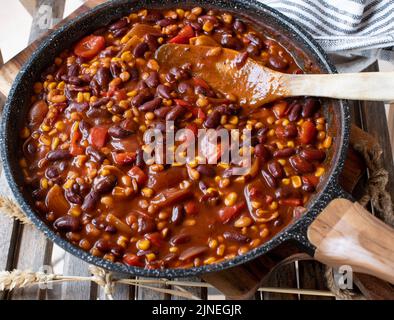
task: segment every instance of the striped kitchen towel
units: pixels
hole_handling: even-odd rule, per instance
[[[340,71],[345,72],[353,72],[360,71],[378,59],[394,62],[394,0],[259,0],[265,4],[271,6],[294,20],[315,38],[330,55]]]

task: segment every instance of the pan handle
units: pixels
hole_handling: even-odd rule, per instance
[[[333,200],[322,213],[320,213],[307,230],[307,237],[311,244],[315,247],[314,258],[319,261],[329,266],[336,267],[347,265],[351,266],[354,272],[366,273],[382,279],[394,284],[394,229],[373,216],[360,205],[351,201],[342,198]]]

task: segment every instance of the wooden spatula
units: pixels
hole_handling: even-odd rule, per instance
[[[315,75],[311,74],[294,75],[281,73],[270,69],[249,58],[244,58],[238,51],[216,47],[185,45],[167,44],[160,47],[156,53],[156,60],[166,69],[182,66],[186,63],[191,63],[193,75],[203,78],[212,88],[224,94],[230,94],[236,96],[239,100],[241,105],[253,107],[257,107],[282,97],[301,96],[313,96],[343,99],[383,101],[394,101],[394,72],[378,73],[320,74]]]

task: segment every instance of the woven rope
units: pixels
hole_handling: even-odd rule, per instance
[[[386,223],[394,226],[393,202],[389,193],[386,189],[389,177],[387,170],[384,169],[381,158],[382,150],[380,146],[376,145],[370,148],[367,143],[360,143],[360,142],[353,145],[353,147],[364,159],[367,167],[369,175],[364,195],[358,201],[363,207],[371,203],[374,209],[378,211],[378,217]],[[363,298],[362,296],[354,293],[353,291],[340,289],[335,281],[334,276],[333,269],[329,267],[326,267],[325,278],[326,276],[327,286],[338,298],[347,300],[352,299],[354,300]]]

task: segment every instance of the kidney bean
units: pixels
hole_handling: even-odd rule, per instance
[[[71,189],[67,189],[65,193],[65,196],[67,200],[71,203],[79,205],[82,205],[83,203],[83,199],[80,195],[76,193]]]
[[[130,79],[128,80],[133,81],[138,81],[139,77],[139,71],[137,67],[131,67],[133,68],[129,68],[128,71],[130,75]]]
[[[70,84],[77,86],[82,86],[83,84],[83,80],[81,78],[74,76],[64,76],[63,75],[62,80]]]
[[[166,27],[172,24],[174,20],[170,18],[165,18],[160,20],[159,20],[155,23],[157,24],[161,27],[164,28],[162,27]]]
[[[108,31],[113,31],[117,30],[122,29],[128,26],[128,20],[125,18],[123,18],[110,25],[108,29],[110,30]]]
[[[214,25],[214,27],[217,27],[219,25],[219,21],[215,16],[205,15],[201,15],[203,16],[199,16],[197,21],[202,25],[208,21]]]
[[[214,167],[211,165],[199,165],[196,170],[202,175],[208,177],[214,177],[216,176],[216,172]]]
[[[172,107],[162,107],[160,108],[155,110],[154,113],[158,118],[165,119],[167,114],[171,111]]]
[[[122,67],[119,62],[115,61],[112,61],[110,67],[110,71],[113,78],[117,78],[122,72]]]
[[[315,169],[314,165],[311,163],[305,160],[299,156],[292,156],[289,160],[290,163],[294,169],[298,172],[302,174],[310,173],[314,171]]]
[[[142,81],[139,81],[137,85],[136,89],[139,93],[139,91],[148,92],[150,93],[150,91],[146,89],[148,89],[148,87],[145,82],[146,81],[140,80]]]
[[[298,134],[297,126],[293,123],[291,123],[284,127],[283,136],[285,138],[290,138],[288,139],[295,138]]]
[[[151,12],[146,15],[141,17],[141,21],[145,23],[155,23],[163,18],[163,15],[159,12]]]
[[[147,217],[139,217],[138,220],[138,233],[142,235],[148,233],[154,232],[156,229],[156,225],[153,219],[151,219]]]
[[[297,121],[299,118],[301,114],[302,110],[302,105],[297,103],[291,107],[288,117],[290,121]]]
[[[295,154],[296,151],[295,148],[294,148],[288,147],[290,148],[283,148],[285,149],[275,151],[273,155],[275,159],[276,158],[287,158]]]
[[[174,76],[176,80],[180,81],[181,80],[186,80],[190,78],[190,74],[188,70],[184,68],[174,67],[170,69],[169,74]]]
[[[252,45],[256,47],[256,49],[260,50],[264,47],[264,43],[260,36],[255,33],[248,33],[246,36],[246,38],[250,41]]]
[[[93,95],[95,96],[99,96],[100,92],[100,87],[95,79],[94,79],[90,82],[89,86]]]
[[[182,106],[176,105],[178,106],[173,107],[170,112],[166,115],[166,120],[169,121],[176,121],[176,120],[184,115],[186,111],[186,108]]]
[[[105,49],[99,53],[99,58],[111,57],[111,58],[115,56],[117,54],[118,50],[116,48],[112,47],[109,47]]]
[[[95,244],[95,246],[100,252],[104,253],[108,253],[110,252],[116,256],[119,257],[123,254],[124,249],[122,247],[110,240],[103,239],[99,239]]]
[[[223,235],[226,240],[238,242],[243,243],[248,243],[252,240],[250,238],[237,232],[233,232],[227,231],[226,233],[225,231]]]
[[[269,60],[268,60],[271,67],[273,67],[275,69],[283,70],[287,68],[288,66],[288,62],[284,61],[282,58],[275,56],[270,56]]]
[[[310,149],[304,149],[299,152],[299,155],[304,159],[310,161],[319,161],[319,162],[324,160],[326,156],[326,154],[324,151],[316,149],[308,148]]]
[[[55,74],[55,80],[57,81],[61,81],[62,76],[66,74],[67,70],[67,66],[65,65],[61,65],[58,69],[56,73]]]
[[[182,205],[178,205],[173,208],[172,213],[171,222],[175,225],[179,225],[183,222],[185,215],[185,211],[183,206]]]
[[[142,169],[145,167],[144,153],[142,149],[138,149],[140,150],[137,150],[136,161],[136,166],[137,166]]]
[[[50,161],[67,160],[72,158],[72,156],[68,150],[57,150],[53,151],[50,151],[47,155],[46,159]]]
[[[144,41],[148,44],[149,48],[149,50],[153,52],[156,51],[159,45],[157,41],[158,36],[153,34],[146,34],[144,37]]]
[[[272,176],[275,178],[279,179],[283,177],[284,175],[284,171],[282,167],[279,162],[275,161],[273,161],[268,164],[268,169]]]
[[[88,146],[86,150],[86,154],[90,156],[95,162],[99,163],[103,163],[106,158],[106,156],[100,151],[91,146]]]
[[[111,113],[106,109],[94,108],[90,108],[86,113],[87,117],[92,118],[109,118],[111,117]]]
[[[87,139],[89,136],[91,127],[89,123],[87,121],[83,120],[79,122],[79,129],[82,134],[84,139]]]
[[[183,81],[181,82],[180,82],[177,89],[180,94],[186,94],[190,95],[193,90],[193,89],[192,85],[187,82]]]
[[[67,73],[68,77],[76,77],[80,74],[79,73],[80,68],[78,64],[75,63],[68,66],[68,71]]]
[[[255,153],[256,157],[257,157],[264,161],[264,162],[268,161],[271,157],[271,153],[268,148],[267,148],[262,144],[260,143],[255,146]]]
[[[233,35],[228,34],[224,34],[221,39],[221,45],[226,48],[228,48],[236,50],[240,50],[242,47],[242,42],[236,37],[231,36]]]
[[[312,117],[319,107],[319,104],[317,100],[312,98],[308,98],[307,100],[306,98],[304,105],[303,103],[302,116],[306,118]]]
[[[233,27],[234,31],[235,31],[240,34],[246,32],[247,28],[245,24],[245,23],[238,19],[237,18],[234,22]]]
[[[178,255],[174,253],[169,253],[171,254],[167,254],[163,259],[164,264],[168,266],[168,264],[169,264],[174,261],[178,258]]]
[[[102,67],[100,67],[94,77],[94,79],[100,87],[102,90],[106,90],[108,87],[110,80],[110,69]]]
[[[113,190],[117,183],[117,177],[113,175],[109,175],[99,180],[97,180],[93,187],[95,191],[99,194],[105,194],[110,192]]]
[[[32,107],[29,112],[28,116],[28,120],[29,126],[34,128],[40,125],[41,125],[47,114],[49,109],[47,103],[43,100],[38,100]]]
[[[233,104],[228,105],[224,104],[222,104],[216,108],[216,111],[220,112],[221,114],[231,116],[238,115],[241,109]]]
[[[60,176],[61,172],[60,172],[58,167],[54,166],[47,168],[45,175],[48,179],[52,180],[58,178]]]
[[[221,113],[217,110],[215,110],[209,114],[205,122],[204,123],[205,127],[209,129],[215,129],[219,126],[221,119]]]
[[[120,37],[124,37],[122,36],[126,35],[129,30],[130,29],[126,27],[126,28],[119,29],[112,32],[113,36],[117,38]]]
[[[160,107],[161,103],[162,103],[162,99],[160,98],[154,98],[153,100],[146,102],[138,108],[140,111],[147,112],[151,112],[155,110]]]
[[[185,261],[196,257],[199,256],[209,250],[208,249],[208,248],[204,246],[195,246],[191,247],[182,252],[178,259],[181,261]]]
[[[106,97],[104,97],[97,100],[97,101],[91,104],[91,107],[94,108],[98,108],[102,106],[107,104],[110,100],[110,98]]]
[[[113,127],[109,128],[108,133],[112,138],[122,139],[127,137],[133,134],[133,133],[134,132],[123,129],[121,126],[115,125],[117,126],[111,126]]]
[[[89,109],[89,104],[86,102],[81,103],[73,102],[68,106],[67,111],[70,112],[84,112]]]
[[[301,126],[300,135],[299,133],[301,143],[307,145],[311,143],[315,140],[317,134],[317,130],[313,122],[309,121],[305,121]]]
[[[150,100],[152,97],[151,92],[150,94],[149,90],[145,89],[134,97],[131,102],[132,106],[137,107],[139,107],[144,103]]]
[[[307,178],[303,177],[302,180],[303,184],[302,185],[302,190],[305,192],[310,192],[310,193],[314,192],[316,188],[315,187]]]
[[[173,246],[185,244],[191,241],[191,236],[188,234],[179,234],[171,238],[170,242]]]
[[[58,218],[53,224],[56,231],[63,232],[76,232],[80,230],[80,222],[78,218],[70,216],[65,216]]]
[[[172,98],[171,93],[170,87],[163,85],[160,84],[157,88],[157,95],[165,99],[170,99]]]
[[[93,210],[100,199],[100,194],[94,190],[91,190],[87,196],[86,196],[82,205],[82,209],[85,211],[89,211]]]
[[[262,175],[268,186],[272,188],[276,188],[277,184],[276,180],[272,176],[268,171],[264,170],[262,170]]]
[[[147,43],[143,42],[139,44],[138,44],[133,51],[133,55],[137,58],[142,58],[144,55],[149,49],[149,47]]]

